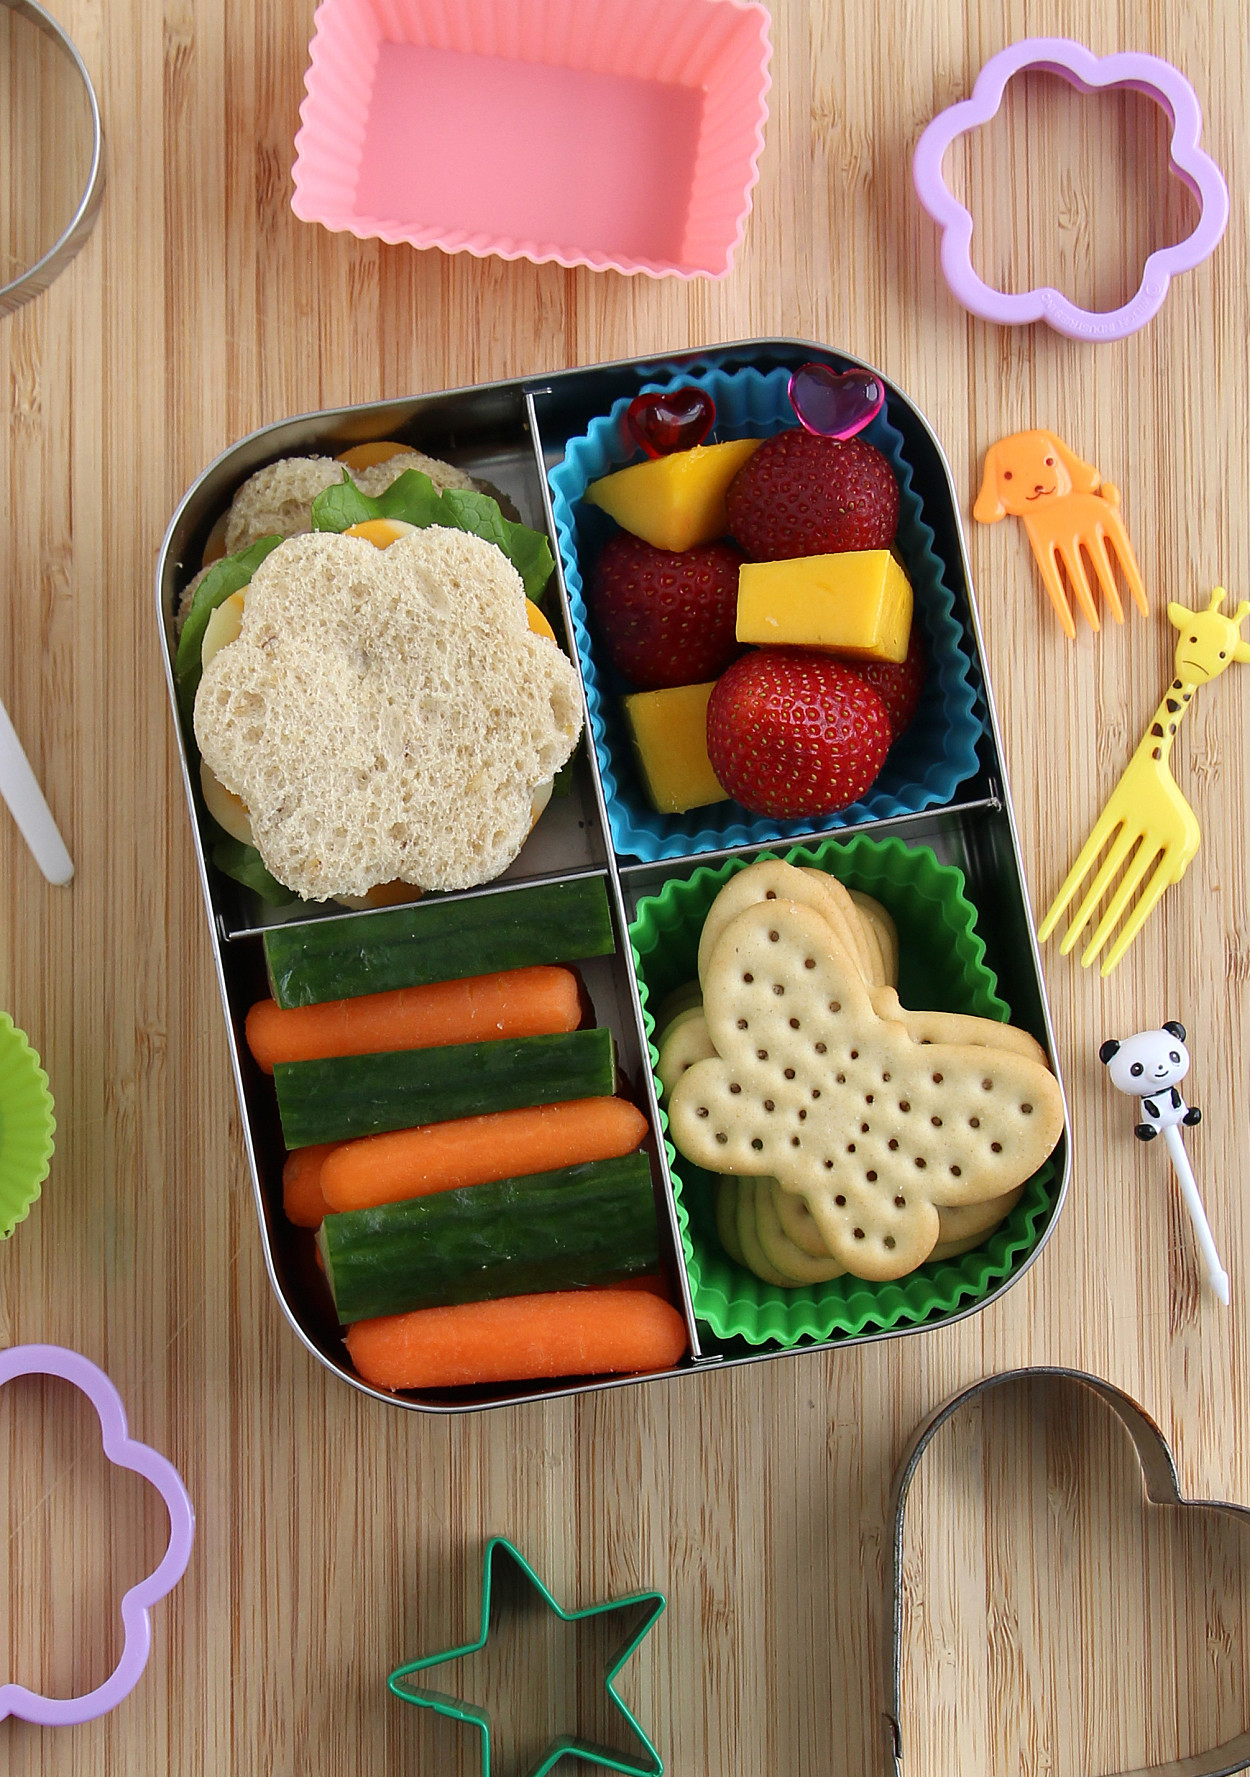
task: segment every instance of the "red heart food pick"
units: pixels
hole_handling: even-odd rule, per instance
[[[711,396],[701,389],[691,386],[664,393],[644,394],[634,399],[627,410],[626,424],[628,432],[651,459],[698,447],[706,438],[715,424],[716,410]]]
[[[812,434],[843,440],[851,438],[868,426],[884,406],[885,391],[881,380],[874,372],[856,367],[837,373],[825,364],[809,363],[794,372],[789,381],[789,397],[800,424]]]

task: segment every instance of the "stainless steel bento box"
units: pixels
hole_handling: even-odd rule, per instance
[[[536,377],[315,413],[267,426],[227,450],[194,482],[169,523],[156,574],[157,613],[199,871],[211,930],[267,1270],[294,1331],[322,1363],[365,1392],[408,1409],[451,1412],[650,1379],[622,1377],[463,1390],[428,1396],[382,1394],[352,1371],[309,1233],[291,1226],[282,1212],[281,1172],[285,1155],[272,1084],[254,1064],[242,1038],[248,1006],[268,992],[261,936],[268,923],[344,916],[337,906],[306,905],[280,915],[215,868],[210,860],[205,811],[174,692],[174,615],[181,590],[199,567],[206,540],[240,484],[260,467],[283,456],[336,453],[371,439],[396,439],[457,464],[505,499],[524,523],[549,533],[556,558],[560,610],[552,619],[572,659],[578,660],[547,475],[565,456],[566,445],[620,400],[667,376],[752,367],[769,373],[817,360],[842,368],[857,361],[800,339],[754,341],[654,360],[618,362]],[[901,392],[884,380],[889,418],[899,434],[971,667],[979,726],[974,771],[944,803],[846,828],[922,844],[963,872],[989,962],[1016,1023],[1034,1033],[1054,1060],[1053,1040],[952,478],[943,454],[927,423]],[[717,1337],[694,1308],[663,1140],[628,929],[640,899],[696,868],[771,847],[757,844],[646,859],[615,851],[597,750],[589,726],[577,753],[570,794],[552,803],[504,877],[465,896],[504,895],[516,886],[586,874],[603,879],[616,925],[617,954],[585,964],[580,971],[599,1023],[612,1029],[627,1089],[652,1124],[649,1145],[664,1267],[688,1327],[691,1354],[673,1374],[694,1374],[711,1366],[795,1354]],[[1049,1214],[1032,1251],[995,1289],[941,1319],[975,1312],[1017,1280],[1048,1238],[1066,1195],[1070,1162],[1067,1130],[1054,1154]],[[874,1329],[826,1343],[904,1336],[934,1322]]]

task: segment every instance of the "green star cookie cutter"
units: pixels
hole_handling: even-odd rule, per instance
[[[484,1650],[490,1636],[492,1582],[496,1561],[510,1561],[537,1592],[547,1607],[565,1624],[647,1606],[646,1614],[605,1670],[604,1681],[608,1698],[636,1736],[644,1752],[642,1761],[628,1759],[613,1750],[563,1734],[553,1741],[527,1777],[545,1777],[563,1756],[575,1757],[633,1777],[662,1777],[663,1763],[657,1751],[615,1688],[614,1680],[667,1607],[664,1595],[653,1591],[641,1592],[581,1610],[564,1610],[510,1540],[497,1535],[489,1540],[484,1552],[481,1629],[476,1641],[399,1666],[388,1678],[388,1689],[401,1700],[477,1727],[482,1739],[482,1777],[490,1777],[492,1724],[488,1710],[444,1692],[412,1687],[407,1682],[412,1676]]]

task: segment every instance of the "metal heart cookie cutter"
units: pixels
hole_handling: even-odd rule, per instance
[[[194,1511],[180,1475],[163,1455],[129,1436],[125,1410],[117,1389],[103,1371],[83,1355],[56,1345],[31,1344],[0,1351],[0,1386],[20,1376],[49,1376],[68,1381],[87,1395],[98,1414],[105,1456],[116,1466],[133,1470],[158,1489],[170,1516],[170,1540],[158,1568],[124,1594],[121,1605],[125,1641],[120,1661],[105,1682],[89,1693],[68,1698],[50,1698],[16,1683],[0,1684],[0,1722],[9,1716],[42,1726],[68,1726],[90,1721],[110,1711],[128,1695],[144,1672],[151,1646],[150,1608],[172,1590],[187,1568],[194,1537]]]
[[[913,1435],[894,1481],[892,1555],[887,1687],[891,1707],[886,1723],[892,1739],[894,1777],[903,1777],[902,1688],[904,1530],[908,1493],[935,1435],[968,1406],[993,1391],[1040,1381],[1095,1395],[1121,1423],[1132,1440],[1140,1464],[1146,1497],[1152,1504],[1197,1509],[1229,1516],[1250,1532],[1250,1509],[1224,1501],[1190,1499],[1181,1492],[1174,1456],[1159,1426],[1134,1400],[1107,1381],[1068,1367],[1026,1367],[982,1378],[936,1410]],[[1250,1721],[1235,1737],[1205,1752],[1120,1774],[1114,1777],[1229,1777],[1250,1768]]]
[[[1067,337],[1093,343],[1127,337],[1153,318],[1164,302],[1172,276],[1201,264],[1218,244],[1229,218],[1229,193],[1218,165],[1199,145],[1203,117],[1195,91],[1179,70],[1162,58],[1127,51],[1101,58],[1071,39],[1038,37],[1021,40],[990,58],[977,77],[971,97],[942,111],[925,128],[914,151],[913,179],[920,202],[942,231],[941,264],[952,293],[971,313],[1005,326],[1043,321]],[[1082,309],[1053,287],[1045,286],[1009,294],[987,285],[974,270],[971,258],[973,216],[948,188],[941,171],[944,154],[958,136],[989,122],[999,110],[1008,81],[1023,70],[1056,74],[1084,94],[1124,88],[1146,95],[1160,105],[1171,120],[1170,169],[1190,189],[1200,207],[1197,225],[1186,239],[1149,255],[1137,293],[1119,309],[1097,313]]]

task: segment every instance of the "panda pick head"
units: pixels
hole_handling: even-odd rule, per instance
[[[1099,1058],[1106,1065],[1111,1082],[1122,1092],[1145,1099],[1173,1088],[1188,1075],[1191,1059],[1186,1043],[1185,1027],[1179,1021],[1169,1021],[1157,1029],[1139,1032],[1129,1038],[1104,1042],[1099,1051]]]

